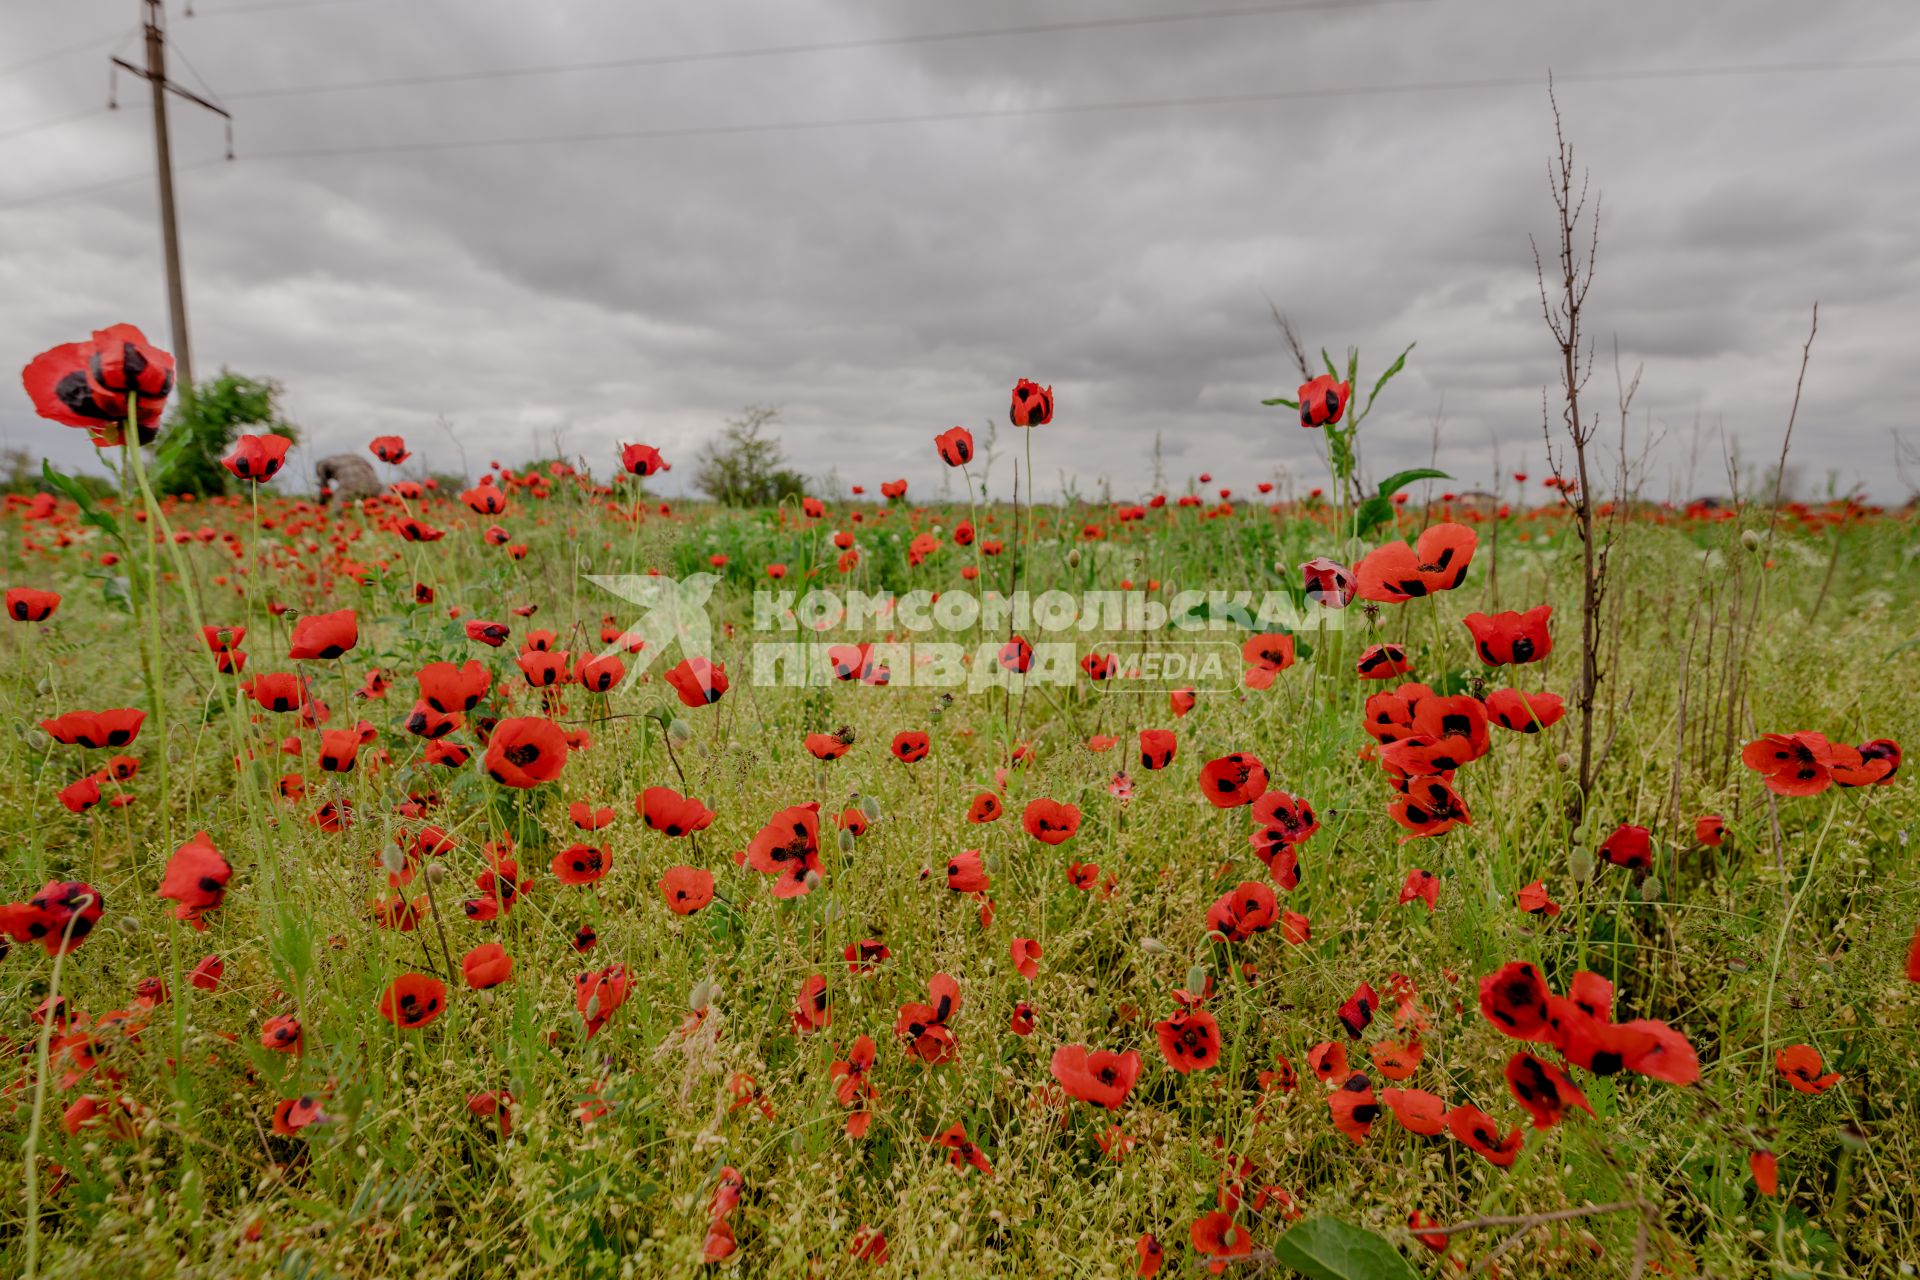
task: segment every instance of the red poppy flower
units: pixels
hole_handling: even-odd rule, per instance
[[[1262,762],[1251,753],[1237,752],[1208,762],[1202,768],[1199,775],[1200,789],[1209,801],[1218,808],[1230,808],[1251,804],[1266,792],[1269,776]]]
[[[611,867],[610,851],[577,842],[555,854],[549,863],[553,873],[563,884],[580,885],[593,883],[601,879]]]
[[[230,452],[221,460],[228,471],[238,478],[258,484],[272,479],[283,467],[286,455],[292,443],[289,437],[275,433],[243,434],[237,437]]]
[[[1402,906],[1417,900],[1425,903],[1429,913],[1436,909],[1440,884],[1434,873],[1420,868],[1413,868],[1408,871],[1398,897],[1398,904]]]
[[[1443,1100],[1431,1092],[1415,1089],[1388,1088],[1380,1091],[1380,1100],[1393,1114],[1397,1122],[1410,1132],[1424,1136],[1437,1136],[1446,1129],[1446,1108]]]
[[[39,943],[49,956],[72,951],[83,945],[104,913],[104,895],[87,883],[50,881],[27,902],[0,904],[0,931],[19,944]]]
[[[1245,1228],[1235,1223],[1230,1214],[1215,1210],[1203,1215],[1193,1223],[1190,1229],[1190,1240],[1196,1252],[1209,1259],[1208,1268],[1215,1274],[1222,1272],[1232,1259],[1246,1257],[1252,1252],[1252,1238]]]
[[[930,740],[925,733],[914,731],[902,731],[895,736],[892,742],[892,754],[904,764],[912,764],[926,758],[930,751]]]
[[[1340,1086],[1328,1095],[1328,1103],[1335,1127],[1356,1145],[1363,1144],[1369,1135],[1372,1124],[1379,1114],[1379,1104],[1370,1080],[1364,1073],[1354,1072],[1348,1075]]]
[[[643,444],[628,444],[622,449],[621,464],[624,470],[633,475],[644,478],[672,468],[655,447]]]
[[[1509,962],[1493,973],[1480,979],[1480,1010],[1498,1031],[1516,1039],[1538,1041],[1548,1038],[1551,993],[1538,969],[1528,962]]]
[[[679,915],[690,915],[704,908],[714,899],[715,880],[711,872],[690,866],[681,865],[670,868],[663,874],[659,887],[670,910]]]
[[[224,971],[224,962],[216,955],[209,955],[202,958],[189,973],[189,983],[196,988],[211,992],[217,990]]]
[[[1014,674],[1024,675],[1030,670],[1034,655],[1032,645],[1023,637],[1015,635],[1002,646],[997,658],[998,664],[1004,669]]]
[[[1397,823],[1412,833],[1409,838],[1438,836],[1458,825],[1471,825],[1471,818],[1464,803],[1448,784],[1437,777],[1426,777],[1410,780],[1406,793],[1390,804],[1389,813]]]
[[[1343,609],[1350,603],[1355,593],[1355,584],[1352,572],[1344,565],[1325,557],[1319,557],[1301,564],[1306,599],[1310,602],[1329,609]]]
[[[936,450],[941,460],[951,467],[963,466],[971,461],[974,455],[974,442],[971,433],[964,427],[957,426],[938,434],[935,439]]]
[[[133,709],[115,709],[96,712],[75,711],[39,721],[40,726],[57,742],[91,749],[120,748],[131,744],[137,737],[146,717],[145,711]]]
[[[1092,1051],[1080,1044],[1066,1044],[1056,1050],[1049,1065],[1051,1073],[1068,1095],[1080,1101],[1111,1110],[1117,1109],[1124,1104],[1140,1073],[1142,1063],[1139,1054],[1133,1051],[1118,1054],[1108,1051]]]
[[[1778,1187],[1778,1169],[1777,1158],[1773,1152],[1765,1150],[1754,1150],[1749,1157],[1749,1165],[1756,1189],[1762,1194],[1771,1198],[1777,1195]]]
[[[1414,1238],[1427,1248],[1437,1253],[1446,1251],[1452,1239],[1450,1235],[1422,1229],[1438,1225],[1436,1221],[1426,1216],[1419,1210],[1415,1210],[1409,1215],[1408,1227]]]
[[[1020,378],[1012,391],[1010,405],[1010,420],[1014,426],[1024,428],[1048,424],[1052,420],[1054,409],[1054,398],[1051,386],[1044,388],[1025,378]]]
[[[1390,542],[1371,551],[1356,568],[1357,594],[1364,599],[1384,603],[1396,603],[1456,588],[1463,582],[1477,544],[1477,535],[1468,527],[1453,523],[1434,524],[1421,533],[1414,548],[1403,542]]]
[[[1467,615],[1462,621],[1474,638],[1476,651],[1487,666],[1526,664],[1544,660],[1552,650],[1549,622],[1552,612],[1551,605],[1540,605],[1523,613],[1507,611],[1491,616],[1478,612]]]
[[[1082,815],[1076,806],[1060,802],[1044,797],[1038,797],[1028,803],[1023,812],[1022,827],[1030,837],[1050,846],[1056,846],[1073,837],[1079,829]]]
[[[1845,761],[1837,762],[1833,768],[1833,780],[1841,786],[1852,787],[1871,785],[1883,785],[1891,781],[1901,763],[1902,753],[1898,743],[1890,739],[1879,739],[1858,745],[1855,749],[1861,758],[1858,765]]]
[[[664,678],[675,690],[683,704],[692,708],[707,706],[718,701],[727,691],[729,686],[724,663],[714,663],[702,656],[685,659],[667,672]]]
[[[1142,1280],[1150,1280],[1158,1274],[1164,1261],[1164,1248],[1152,1233],[1143,1233],[1136,1242],[1136,1251],[1138,1259],[1134,1275]]]
[[[36,356],[23,370],[23,383],[38,415],[66,426],[87,429],[98,446],[122,445],[130,398],[134,402],[137,432],[141,443],[151,442],[174,384],[174,362],[171,354],[150,344],[138,327],[120,323],[94,332],[90,341],[60,345]]]
[[[189,923],[196,929],[205,929],[204,914],[221,906],[233,868],[214,846],[207,832],[198,830],[192,839],[177,848],[169,860],[157,896],[177,902],[175,917]]]
[[[1382,643],[1369,646],[1356,662],[1356,676],[1362,680],[1383,680],[1404,675],[1411,669],[1404,647],[1396,644]]]
[[[1272,889],[1256,881],[1245,881],[1213,903],[1206,917],[1207,931],[1230,943],[1237,944],[1272,927],[1277,918],[1277,905]]]
[[[1776,1068],[1796,1092],[1815,1095],[1823,1093],[1843,1078],[1837,1073],[1824,1073],[1823,1058],[1816,1048],[1804,1044],[1796,1044],[1776,1051]]]
[[[1779,795],[1806,796],[1820,793],[1833,783],[1835,769],[1858,769],[1863,763],[1860,752],[1855,747],[1832,743],[1818,733],[1803,732],[1790,734],[1770,734],[1747,744],[1742,753],[1743,764],[1762,775],[1765,785]]]
[[[1556,724],[1564,715],[1564,701],[1559,695],[1545,692],[1528,694],[1514,689],[1500,689],[1488,695],[1485,706],[1490,720],[1506,729],[1532,734]]]
[[[948,1150],[948,1161],[954,1168],[963,1169],[971,1166],[991,1178],[993,1170],[984,1153],[967,1138],[962,1124],[956,1123],[948,1129],[928,1140]]]
[[[1515,1162],[1524,1142],[1523,1131],[1517,1126],[1503,1138],[1491,1117],[1476,1107],[1464,1105],[1451,1109],[1447,1117],[1448,1127],[1454,1137],[1496,1167],[1508,1168]]]
[[[304,616],[297,620],[293,629],[289,658],[299,660],[338,658],[356,647],[358,639],[357,617],[353,609],[343,609],[329,613]]]
[[[581,974],[576,980],[576,1007],[585,1023],[588,1040],[597,1034],[627,998],[630,984],[629,976],[624,965],[614,964],[601,970]]]
[[[399,465],[411,456],[402,437],[395,435],[383,435],[372,439],[369,443],[369,449],[380,461],[393,465]]]
[[[50,618],[61,602],[63,596],[54,592],[24,587],[13,587],[5,591],[5,613],[11,620],[22,622],[39,622]]]
[[[1186,1008],[1178,1011],[1170,1018],[1156,1023],[1155,1029],[1161,1051],[1174,1070],[1184,1075],[1196,1070],[1210,1069],[1218,1064],[1222,1049],[1217,1020],[1203,1009]]]
[[[709,827],[717,815],[698,800],[664,786],[654,786],[646,789],[636,803],[636,809],[647,827],[670,838],[680,838]]]
[[[858,943],[848,944],[843,953],[850,973],[857,976],[876,972],[879,964],[890,958],[890,949],[876,939],[865,939]]]
[[[749,843],[746,852],[747,863],[756,870],[776,877],[772,890],[776,898],[791,898],[807,894],[818,880],[821,869],[819,850],[819,806],[817,801],[785,808],[774,814]]]
[[[297,1054],[303,1052],[303,1031],[301,1023],[292,1015],[281,1014],[269,1018],[263,1023],[259,1042],[262,1047],[271,1051]]]
[[[1652,864],[1650,832],[1646,827],[1630,824],[1620,824],[1598,848],[1599,856],[1612,865],[1630,869],[1649,869]]]
[[[461,965],[463,977],[472,990],[485,990],[509,981],[513,970],[513,961],[499,942],[490,942],[474,947],[463,955]]]
[[[567,735],[558,725],[542,717],[517,717],[500,721],[489,736],[483,768],[496,783],[515,789],[527,789],[556,779],[564,767],[569,749]]]
[[[1369,983],[1361,982],[1352,995],[1337,1009],[1337,1015],[1350,1036],[1357,1039],[1361,1036],[1370,1024],[1374,1013],[1379,1007],[1379,998]]]
[[[792,1024],[797,1034],[806,1034],[831,1026],[832,1014],[826,980],[822,975],[812,975],[803,981],[790,1014]]]
[[[1563,907],[1551,898],[1545,889],[1543,881],[1536,880],[1518,891],[1516,895],[1517,904],[1523,912],[1551,917],[1560,915]]]
[[[407,973],[399,976],[387,987],[379,1002],[378,1011],[382,1017],[397,1027],[408,1029],[424,1027],[438,1017],[445,1007],[446,987],[439,979],[417,973]]]
[[[1548,1129],[1563,1119],[1567,1111],[1576,1107],[1592,1115],[1592,1109],[1584,1095],[1559,1068],[1523,1051],[1511,1056],[1503,1073],[1513,1096],[1532,1117],[1535,1129]]]
[[[945,973],[937,973],[929,980],[929,1003],[906,1003],[899,1008],[895,1033],[906,1042],[907,1051],[930,1065],[939,1065],[951,1060],[957,1052],[957,1044],[947,1024],[962,1004],[957,981]]]
[[[1296,657],[1294,637],[1283,632],[1250,636],[1242,645],[1242,659],[1247,665],[1275,672],[1283,671],[1294,665]]]
[[[505,624],[478,619],[472,619],[465,624],[465,633],[469,639],[496,648],[502,645],[510,637],[510,630]]]
[[[1301,385],[1297,390],[1301,427],[1311,429],[1338,424],[1347,408],[1352,392],[1351,383],[1339,380],[1330,374],[1322,374]]]
[[[273,1132],[284,1137],[296,1136],[306,1127],[324,1118],[320,1098],[310,1094],[293,1099],[282,1100],[274,1108],[271,1125]]]

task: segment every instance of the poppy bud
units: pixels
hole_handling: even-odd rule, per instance
[[[121,934],[130,938],[138,937],[143,931],[143,926],[137,917],[129,915],[121,918],[114,924],[114,929]]]
[[[25,731],[23,736],[29,748],[34,751],[42,752],[49,750],[52,744],[52,738],[42,730],[36,727],[30,727]]]
[[[668,725],[668,736],[675,744],[684,744],[691,740],[692,736],[691,726],[684,720],[676,718]]]
[[[844,854],[853,852],[855,845],[855,838],[850,830],[843,830],[839,833],[838,840],[839,848]]]
[[[1142,951],[1150,955],[1159,956],[1169,954],[1169,949],[1156,938],[1149,936],[1141,939],[1139,944]]]
[[[819,889],[823,881],[818,871],[809,869],[803,878],[803,882],[809,892]]]
[[[1068,552],[1067,563],[1070,568],[1077,568],[1081,562],[1081,553],[1078,548],[1074,548]]]
[[[1750,552],[1758,551],[1762,544],[1762,536],[1756,529],[1746,529],[1741,536],[1741,541],[1744,548]]]
[[[1569,753],[1564,752],[1557,754],[1554,760],[1554,764],[1557,769],[1564,771],[1572,767],[1573,761]]]
[[[1662,881],[1657,876],[1650,876],[1640,885],[1639,896],[1643,902],[1653,902],[1661,899],[1663,891]]]
[[[1207,976],[1206,966],[1197,964],[1191,966],[1187,974],[1185,988],[1188,993],[1194,996],[1203,996],[1206,990]]]
[[[581,1011],[584,1020],[590,1023],[598,1018],[600,1007],[600,1001],[597,993],[591,997]]]
[[[406,854],[397,846],[391,846],[382,851],[381,860],[383,868],[391,875],[399,875],[406,869]]]
[[[1583,881],[1591,877],[1595,867],[1595,859],[1591,852],[1583,848],[1577,848],[1569,855],[1569,870],[1576,880]]]
[[[440,862],[436,861],[428,864],[425,870],[425,874],[430,883],[437,885],[441,883],[446,879],[447,873],[446,869]]]
[[[881,815],[881,808],[877,798],[869,795],[859,797],[859,806],[863,815],[871,822],[879,819]]]

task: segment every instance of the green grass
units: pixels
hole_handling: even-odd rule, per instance
[[[103,928],[63,962],[60,994],[88,1016],[134,1007],[138,980],[158,975],[171,994],[109,1059],[125,1080],[46,1085],[37,1266],[45,1275],[642,1276],[696,1274],[721,1167],[743,1178],[730,1268],[744,1275],[865,1274],[849,1247],[863,1225],[885,1231],[895,1274],[1130,1276],[1141,1232],[1166,1245],[1168,1275],[1195,1270],[1188,1225],[1214,1205],[1226,1158],[1248,1163],[1242,1223],[1266,1250],[1289,1226],[1258,1188],[1380,1233],[1424,1273],[1481,1260],[1507,1237],[1499,1227],[1461,1234],[1439,1263],[1404,1231],[1414,1209],[1441,1223],[1636,1198],[1649,1202],[1647,1258],[1670,1275],[1879,1276],[1919,1260],[1916,990],[1902,976],[1919,903],[1911,780],[1777,803],[1736,759],[1747,739],[1775,729],[1916,742],[1914,528],[1889,516],[1811,533],[1791,519],[1757,554],[1742,548],[1739,521],[1630,520],[1614,550],[1597,743],[1609,743],[1584,825],[1569,827],[1573,715],[1537,737],[1494,730],[1493,752],[1459,775],[1475,825],[1403,845],[1378,765],[1360,760],[1363,686],[1350,675],[1361,635],[1326,636],[1268,691],[1212,692],[1176,721],[1163,694],[1031,689],[1025,697],[913,687],[752,688],[752,596],[770,561],[790,566],[781,588],[958,589],[963,565],[1034,589],[1278,589],[1331,540],[1314,519],[1247,505],[1216,519],[1173,505],[1123,526],[1107,507],[1038,508],[1023,548],[1005,506],[974,513],[998,559],[946,541],[967,510],[829,506],[826,519],[691,509],[638,522],[564,482],[499,519],[530,550],[518,561],[478,539],[486,523],[441,500],[421,512],[447,539],[411,546],[346,512],[326,521],[289,503],[210,504],[172,506],[171,526],[235,534],[159,555],[156,667],[166,740],[149,720],[130,806],[69,815],[54,795],[109,754],[53,745],[33,725],[60,711],[146,705],[137,622],[102,591],[99,531],[5,519],[9,582],[66,593],[51,622],[0,626],[0,680],[14,731],[0,739],[1,900],[71,877],[105,894]],[[1524,1124],[1499,1074],[1514,1048],[1478,1014],[1477,978],[1518,958],[1537,962],[1558,990],[1581,967],[1614,980],[1618,1016],[1667,1020],[1700,1052],[1699,1087],[1576,1073],[1596,1112],[1534,1134],[1511,1170],[1381,1118],[1358,1148],[1337,1132],[1305,1060],[1357,983],[1410,978],[1433,1022],[1413,1085]],[[530,628],[597,651],[601,615],[630,608],[582,580],[586,572],[709,570],[727,556],[713,612],[734,689],[715,706],[689,711],[655,678],[602,699],[568,688],[562,718],[592,734],[555,785],[509,794],[477,771],[428,767],[401,727],[421,664],[476,655],[519,684],[511,657]],[[1578,666],[1578,540],[1549,513],[1484,523],[1474,570],[1458,592],[1381,609],[1373,638],[1407,643],[1417,680],[1482,675],[1458,618],[1471,610],[1555,604],[1553,656],[1488,679],[1568,695]],[[1263,880],[1243,811],[1215,811],[1194,784],[1201,763],[1234,750],[1259,755],[1277,787],[1313,800],[1325,826],[1301,848],[1302,882],[1280,904],[1313,920],[1306,946],[1267,932],[1231,950],[1205,937],[1207,906],[1241,879]],[[39,1069],[33,1010],[47,994],[54,962],[19,945],[0,965],[0,1027],[14,1060],[0,1117],[0,1267],[25,1269],[23,1156]],[[249,673],[307,669],[339,728],[366,717],[380,733],[351,775],[321,774],[312,731],[239,701],[200,643],[194,621],[248,624]],[[427,921],[410,933],[377,927],[366,915],[409,788],[440,793],[432,819],[454,837]],[[1614,1276],[1630,1272],[1640,1215],[1620,1212],[1541,1227],[1498,1259],[1501,1275]],[[512,982],[477,995],[452,976],[450,1009],[426,1029],[396,1032],[375,1010],[386,983],[493,939],[516,959]],[[822,885],[788,902],[732,858],[778,807],[812,800],[822,807]],[[1116,1115],[1058,1103],[1047,1061],[1071,1041],[1143,1054],[1141,1081]],[[1152,1032],[1197,964],[1215,978],[1222,1064],[1183,1078],[1166,1066]],[[236,869],[206,934],[189,932],[154,893],[170,853],[202,828]],[[956,1061],[930,1068],[902,1052],[893,1019],[939,971],[960,981]],[[360,646],[342,661],[292,664],[270,602],[359,611]],[[611,873],[591,889],[558,884],[546,862],[574,838],[567,801],[614,805]],[[462,917],[487,842],[510,832],[534,886],[496,926]],[[827,1069],[860,1033],[877,1041],[878,1112],[863,1142],[847,1137]],[[633,798],[682,772],[718,818],[692,841],[646,831]],[[574,1006],[574,976],[618,961],[632,972],[631,996],[591,1041]],[[1654,830],[1652,878],[1593,863],[1592,849],[1626,820]],[[683,862],[713,871],[720,899],[687,919],[665,910],[656,882]],[[1056,849],[1025,837],[1019,810],[1043,794],[1082,807],[1081,832]],[[1785,1088],[1773,1049],[1812,1043],[1843,1082],[1817,1098]],[[121,1093],[138,1106],[130,1135],[60,1125],[75,1098]],[[994,918],[944,885],[946,859],[970,846],[988,854]],[[963,819],[1017,740],[1033,750],[1006,778],[1007,817],[983,827]],[[832,1027],[798,1037],[787,1012],[811,974],[829,981]],[[993,1177],[952,1169],[928,1138],[958,1121],[991,1162]],[[507,648],[483,650],[447,618],[450,606],[515,625]],[[329,1121],[275,1137],[275,1103],[320,1092]],[[1134,734],[1173,727],[1179,755],[1165,772],[1138,770]],[[469,1094],[506,1089],[516,1098],[511,1138],[467,1111]],[[259,1047],[264,1020],[293,1011],[306,1028],[300,1057]],[[1758,1196],[1746,1168],[1756,1141],[1779,1155],[1780,1195]],[[847,725],[856,745],[831,765],[807,756],[802,737]],[[870,937],[893,953],[872,977],[850,976],[841,948]],[[1441,877],[1439,911],[1395,901],[1414,866]],[[880,816],[846,849],[830,820],[859,796]],[[1537,878],[1566,909],[1555,919],[1522,915],[1513,894]],[[1277,1052],[1299,1070],[1300,1090],[1256,1106]],[[355,826],[323,834],[307,818],[328,797],[353,802]],[[932,756],[905,767],[886,748],[906,728],[931,734]],[[207,952],[227,965],[218,993],[194,991],[185,974]],[[1098,862],[1112,892],[1077,891],[1064,874],[1068,861]],[[1042,940],[1038,979],[1013,971],[1012,937]],[[1694,846],[1694,816],[1726,815],[1724,848]],[[863,563],[843,577],[829,535],[856,531]],[[376,664],[395,677],[384,701],[350,695]],[[1095,1140],[1112,1122],[1138,1143],[1117,1162]],[[942,549],[909,568],[911,535],[938,527]],[[1728,710],[1729,645],[1745,653],[1739,704]],[[284,803],[273,780],[297,770],[311,794]],[[696,987],[711,995],[704,1023],[682,1035]],[[761,1098],[735,1110],[730,1082],[744,1073]],[[1008,1030],[1020,1000],[1038,1016],[1030,1038]],[[1124,807],[1107,790],[1121,767],[1135,784]],[[538,714],[537,694],[521,686],[509,714]],[[1354,1053],[1393,1032],[1384,1010]],[[670,761],[664,721],[691,731]],[[599,935],[590,956],[571,947],[583,923]]]

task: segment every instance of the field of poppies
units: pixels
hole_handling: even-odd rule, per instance
[[[92,434],[117,495],[60,475],[5,499],[0,924],[0,1270],[29,1276],[1298,1275],[1353,1280],[1415,1276],[1896,1276],[1920,1264],[1920,887],[1900,745],[1920,731],[1912,684],[1920,532],[1906,513],[1745,497],[1676,509],[1536,473],[1469,497],[1426,470],[1361,487],[1356,429],[1381,388],[1334,366],[1281,403],[1274,430],[1322,432],[1333,480],[1307,494],[1230,463],[1125,503],[979,501],[971,431],[925,431],[963,497],[931,505],[884,478],[758,510],[666,502],[646,487],[670,462],[652,447],[490,470],[461,491],[421,478],[398,436],[369,442],[386,491],[365,499],[301,497],[282,436],[237,440],[229,495],[191,501],[155,492],[139,445],[165,432],[172,359],[122,325],[35,358],[24,386],[45,419]],[[1020,379],[1007,406],[1014,432],[1082,430],[1050,388]]]

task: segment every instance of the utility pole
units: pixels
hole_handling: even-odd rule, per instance
[[[144,79],[150,83],[160,214],[168,292],[172,350],[176,365],[176,385],[183,398],[191,398],[194,389],[187,314],[181,266],[166,95],[172,93],[227,120],[229,159],[231,155],[231,116],[226,110],[169,80],[165,69],[164,0],[143,0],[146,68],[138,67],[116,56],[111,59],[114,65]]]

